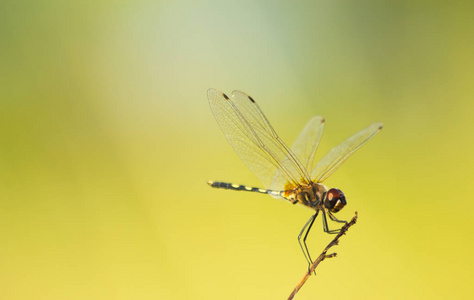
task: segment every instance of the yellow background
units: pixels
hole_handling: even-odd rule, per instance
[[[327,122],[317,157],[372,122],[384,121],[384,130],[360,150],[324,183],[344,191],[349,203],[337,217],[349,220],[356,210],[361,218],[335,249],[339,257],[321,263],[316,277],[311,277],[295,299],[460,299],[472,296],[473,268],[473,129],[474,9],[471,1],[436,3],[429,1],[174,1],[3,1],[0,10],[0,299],[285,299],[308,268],[295,238],[312,211],[264,195],[209,189],[207,179],[259,186],[258,182],[226,142],[207,105],[206,90],[213,87],[228,93],[239,88],[255,98],[283,139],[290,145],[312,115],[323,115]],[[311,251],[315,257],[333,237],[323,233],[319,218],[308,240]]]

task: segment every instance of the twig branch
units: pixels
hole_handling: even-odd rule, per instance
[[[340,237],[346,233],[350,227],[356,223],[358,216],[356,211],[354,216],[351,221],[344,225],[336,236],[328,245],[315,261],[312,264],[302,279],[297,285],[293,291],[290,295],[288,299],[289,300],[293,299],[296,294],[301,288],[309,277],[315,270],[316,268],[324,259],[334,257],[338,254],[337,253],[327,254],[328,250],[332,247],[338,244]]]

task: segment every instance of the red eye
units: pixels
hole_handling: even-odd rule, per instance
[[[325,207],[328,209],[332,212],[337,212],[341,209],[346,205],[346,202],[344,194],[341,190],[332,188],[327,193],[325,204]]]
[[[344,197],[344,195],[341,190],[333,188],[328,191],[328,200],[339,199],[342,197],[340,196]]]

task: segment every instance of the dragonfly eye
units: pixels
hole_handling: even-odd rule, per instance
[[[347,203],[344,194],[341,190],[333,188],[327,192],[326,199],[324,204],[327,209],[334,213],[335,213],[341,210]]]

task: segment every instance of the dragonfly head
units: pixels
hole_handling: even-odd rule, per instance
[[[336,213],[342,209],[347,203],[344,194],[341,190],[333,188],[332,187],[326,194],[324,205],[326,209],[333,213]]]

